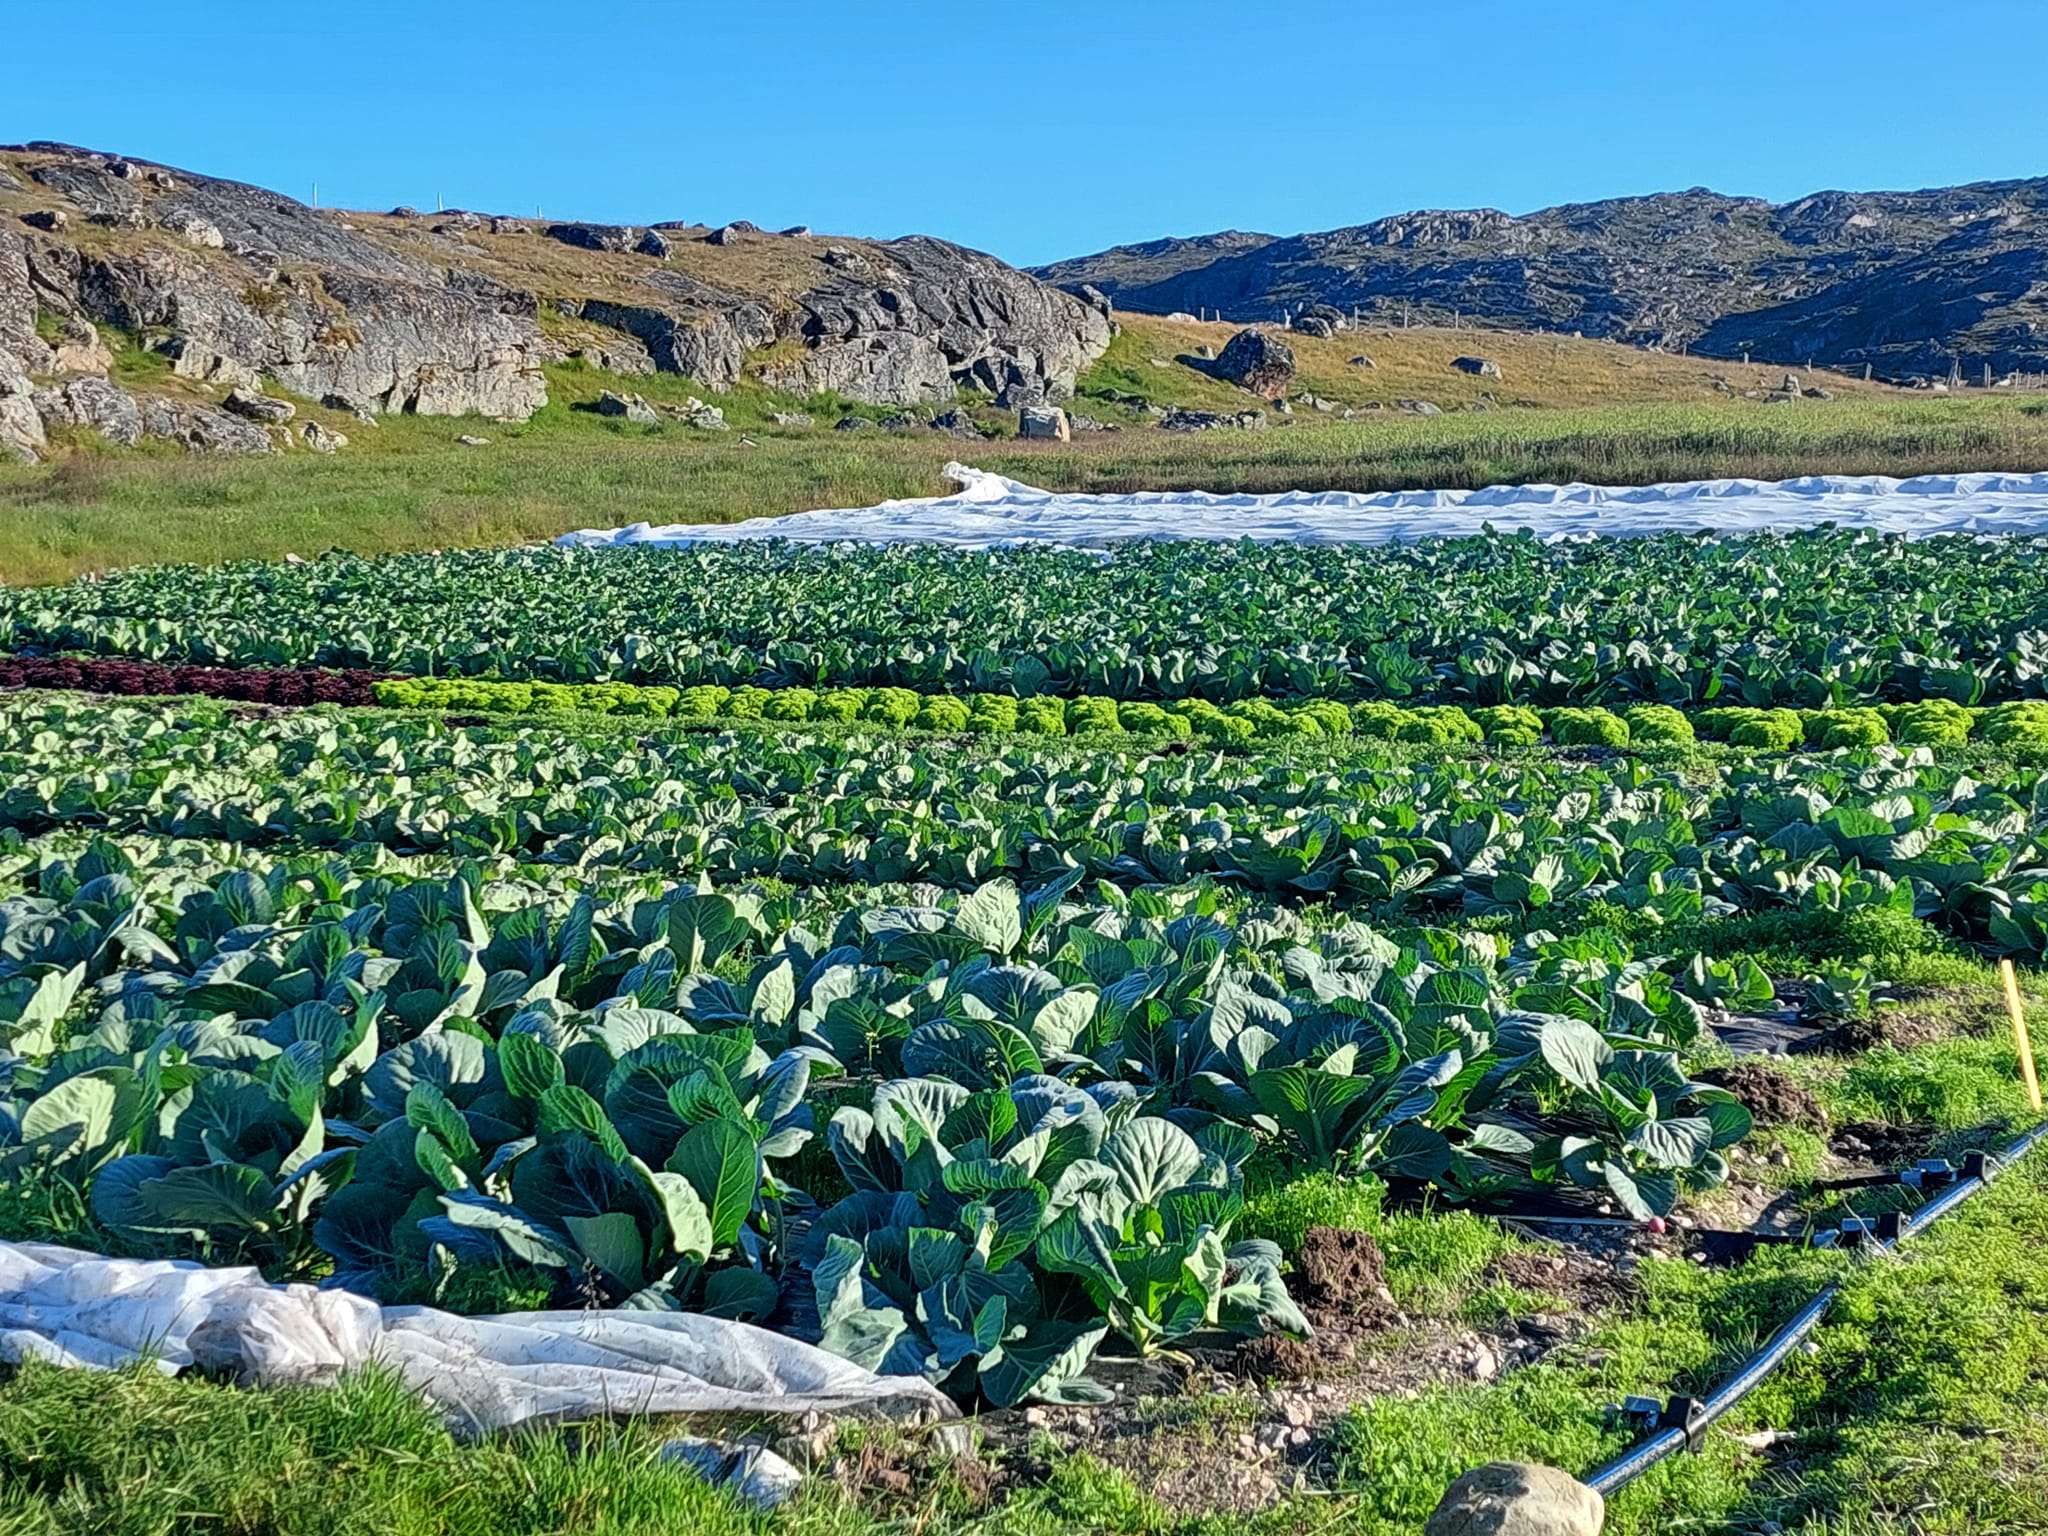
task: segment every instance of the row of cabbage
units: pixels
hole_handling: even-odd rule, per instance
[[[370,687],[376,703],[395,708],[522,715],[584,713],[699,722],[756,720],[796,724],[814,722],[950,733],[1055,737],[1121,733],[1234,745],[1299,737],[1359,737],[1427,745],[1684,746],[1702,739],[1766,750],[1887,744],[1959,746],[1974,738],[1999,745],[2048,748],[2048,699],[1972,708],[1945,699],[1809,711],[1719,705],[1689,714],[1664,703],[1539,709],[1523,705],[1405,707],[1381,701],[1243,699],[1221,706],[1200,698],[1148,702],[1105,697],[923,694],[904,688],[769,688],[707,684],[683,688],[623,683],[572,684],[437,678],[382,679]]]
[[[127,572],[59,588],[0,591],[0,632],[12,650],[73,650],[156,661],[365,668],[409,674],[692,685],[901,686],[922,692],[1093,695],[1128,699],[1294,697],[1537,705],[1646,702],[1816,708],[1940,698],[1970,704],[2048,694],[2048,566],[2034,540],[1877,538],[1823,530],[1722,540],[1674,537],[1545,545],[1518,535],[1378,547],[1146,543],[1112,551],[804,548],[772,544],[669,550],[463,552]]]
[[[1416,762],[1103,751],[1076,744],[970,743],[698,733],[661,741],[550,729],[508,731],[344,714],[235,721],[205,710],[23,699],[0,704],[0,826],[30,836],[59,827],[209,839],[290,850],[380,848],[402,853],[513,859],[590,881],[624,874],[707,876],[722,884],[773,878],[802,888],[929,881],[964,890],[1001,875],[1034,886],[1073,870],[1130,888],[1210,876],[1254,892],[1393,913],[1527,916],[1563,904],[1604,902],[1666,921],[1741,911],[1876,906],[1916,912],[1975,944],[2026,956],[2048,944],[2048,792],[2038,771],[2007,768],[1981,778],[1919,750],[1883,747],[1715,764],[1707,776],[1631,758]]]
[[[1009,882],[844,914],[828,930],[776,925],[759,895],[685,888],[616,903],[457,879],[424,883],[241,871],[166,887],[103,843],[0,902],[0,1168],[15,1187],[76,1187],[102,1231],[136,1250],[243,1259],[369,1291],[503,1265],[547,1278],[556,1299],[777,1321],[808,1294],[824,1345],[880,1371],[925,1374],[969,1401],[1080,1400],[1093,1353],[1112,1334],[1145,1353],[1207,1328],[1306,1333],[1272,1244],[1241,1234],[1244,1176],[1252,1159],[1431,1183],[1461,1199],[1541,1183],[1582,1186],[1644,1218],[1721,1179],[1750,1118],[1726,1091],[1689,1080],[1678,1054],[1699,1035],[1702,1000],[1768,1002],[1770,985],[1751,969],[1634,959],[1612,938],[1412,931],[1398,940],[1363,924],[1253,911],[1213,888],[1091,890],[1076,869],[1024,896]]]

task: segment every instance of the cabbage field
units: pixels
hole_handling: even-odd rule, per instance
[[[2048,552],[2032,541],[1887,539],[1825,531],[1750,539],[1542,543],[1515,535],[1382,548],[1150,545],[1117,551],[725,548],[436,554],[149,570],[0,595],[0,1234],[262,1266],[268,1275],[483,1311],[547,1305],[696,1310],[798,1333],[875,1371],[926,1376],[971,1411],[1122,1403],[1129,1364],[1233,1359],[1339,1328],[1301,1255],[1303,1191],[1360,1190],[1422,1231],[1534,1213],[1645,1234],[1745,1226],[1757,1190],[1814,1202],[1840,1145],[1784,1140],[1718,1032],[1764,1018],[1844,1062],[1902,981],[1984,990],[1989,961],[2048,961]],[[1578,1445],[1628,1442],[1590,1397],[1569,1406]]]

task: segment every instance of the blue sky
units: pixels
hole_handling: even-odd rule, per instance
[[[929,231],[1029,264],[1133,240],[1235,227],[1286,233],[1339,226],[1418,206],[1536,206],[1696,185],[1784,200],[1823,187],[1880,188],[2048,174],[2048,128],[2021,65],[2048,50],[2048,5],[2039,0],[1640,0],[1420,0],[1282,3],[1139,0],[989,4],[966,0],[615,0],[608,4],[365,0],[329,7],[98,0],[90,6],[24,6],[5,26],[15,60],[0,91],[0,143],[48,137],[141,156],[351,207],[445,206],[624,222],[740,219],[870,236]]]

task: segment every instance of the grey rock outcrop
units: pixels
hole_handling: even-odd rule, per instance
[[[38,393],[37,404],[47,426],[60,422],[87,428],[111,443],[133,447],[144,435],[143,411],[134,398],[102,378],[87,376],[71,379],[52,389]]]
[[[1114,304],[1109,296],[1093,284],[1081,283],[1067,290],[1097,312],[1106,320],[1114,321]]]
[[[615,226],[579,223],[552,223],[543,230],[548,238],[579,248],[597,251],[620,253],[632,250],[640,235],[640,231],[630,226]]]
[[[307,447],[320,454],[331,455],[347,444],[348,440],[345,434],[326,427],[322,423],[308,421],[301,426],[301,438]]]
[[[230,391],[223,402],[224,409],[234,414],[265,425],[279,425],[290,422],[296,416],[296,408],[291,402],[264,395],[259,391],[243,386],[238,386]]]
[[[1019,414],[1019,437],[1029,440],[1042,440],[1069,441],[1071,434],[1069,419],[1065,411],[1058,406],[1032,405],[1023,407]]]
[[[1162,430],[1177,432],[1196,432],[1227,429],[1260,430],[1268,426],[1264,412],[1254,410],[1232,413],[1209,412],[1182,408],[1173,408],[1158,423]]]
[[[657,370],[653,359],[646,347],[630,336],[620,334],[575,350],[570,355],[581,359],[592,367],[621,376],[642,376],[654,374]]]
[[[1295,333],[1321,339],[1331,339],[1335,334],[1335,329],[1331,322],[1319,316],[1305,313],[1294,317],[1289,328]]]
[[[1291,349],[1278,337],[1254,326],[1235,333],[1208,369],[1213,375],[1270,399],[1282,395],[1295,374],[1295,360]]]
[[[51,354],[49,371],[61,375],[82,374],[105,375],[113,365],[113,357],[91,323],[75,316],[60,316],[55,319],[56,338],[48,343]]]
[[[646,425],[659,425],[659,414],[638,394],[624,394],[607,390],[602,392],[591,408],[598,415]]]
[[[33,385],[26,375],[0,371],[0,451],[20,463],[33,464],[38,463],[47,440],[42,418],[38,411]]]
[[[275,380],[282,391],[311,398],[342,397],[372,413],[403,411],[522,419],[547,401],[542,365],[566,355],[538,326],[531,257],[501,244],[531,234],[523,222],[471,213],[337,215],[255,187],[55,144],[0,147],[4,225],[0,225],[0,365],[33,376],[92,370],[90,347],[56,367],[37,321],[118,329],[169,360],[179,377],[224,390]],[[896,407],[947,401],[965,386],[1020,403],[1065,396],[1112,335],[1103,311],[975,252],[926,238],[815,247],[777,241],[766,271],[740,255],[681,265],[671,260],[682,228],[559,222],[539,226],[566,249],[550,259],[549,298],[562,313],[618,334],[618,344],[573,340],[600,367],[682,373],[707,390],[731,389],[759,352],[784,344],[770,382]],[[741,221],[722,232],[759,250],[766,238]],[[73,233],[94,220],[113,235]],[[18,216],[48,212],[38,231]]]
[[[1458,371],[1478,377],[1497,380],[1502,377],[1502,370],[1497,362],[1489,358],[1473,356],[1463,356],[1453,359],[1451,366]]]
[[[0,377],[16,374],[39,374],[53,371],[51,350],[37,331],[41,300],[28,259],[29,237],[0,227]]]
[[[1107,347],[1112,332],[1108,320],[1080,299],[1020,274],[991,257],[927,237],[908,237],[876,246],[889,271],[834,265],[826,282],[798,297],[792,329],[807,348],[787,365],[763,375],[771,385],[798,393],[829,390],[876,403],[901,405],[952,398],[961,386],[974,386],[999,399],[1020,387],[1045,399],[1071,396],[1078,373]]]
[[[28,236],[25,251],[38,306],[49,313],[139,334],[146,346],[170,358],[178,375],[207,383],[252,386],[267,375],[295,394],[345,393],[381,409],[523,418],[545,401],[542,339],[534,324],[485,306],[450,282],[449,270],[395,253],[335,219],[273,192],[182,172],[172,174],[59,146],[38,145],[10,152],[46,193],[62,194],[84,218],[143,216],[144,227],[109,243],[76,243],[58,236]],[[7,293],[15,239],[0,241],[0,294]],[[0,334],[0,346],[19,355],[11,336]]]
[[[586,299],[577,310],[582,319],[634,336],[643,346],[659,371],[685,375],[714,390],[725,390],[737,383],[750,352],[773,345],[778,335],[776,320],[766,307],[737,295],[717,290],[675,271],[661,270],[646,281],[671,303],[632,304],[614,300]]]
[[[321,404],[327,409],[345,412],[367,425],[375,425],[377,419],[365,403],[352,397],[337,393],[328,393],[322,397]]]
[[[266,454],[275,451],[276,442],[264,427],[219,410],[185,401],[152,396],[139,401],[144,435],[181,443],[190,453],[221,456]]]

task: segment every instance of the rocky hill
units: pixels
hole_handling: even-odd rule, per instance
[[[1378,323],[1466,321],[1622,340],[1731,358],[1748,352],[1759,362],[1872,369],[1882,379],[1938,378],[1958,366],[1974,381],[1987,363],[1999,375],[2048,370],[2048,178],[1899,193],[1822,192],[1784,205],[1696,190],[1557,207],[1518,217],[1490,210],[1416,212],[1346,229],[1287,237],[1231,233],[1123,247],[1037,269],[1039,276],[1068,287],[1091,285],[1125,308],[1154,313],[1212,311],[1236,321],[1268,320],[1316,304],[1360,313]]]
[[[79,424],[125,444],[157,435],[202,451],[264,451],[291,441],[332,450],[309,421],[292,438],[290,402],[265,398],[264,385],[370,417],[392,411],[523,419],[547,401],[543,365],[575,354],[616,373],[683,373],[710,392],[729,389],[749,371],[776,388],[899,406],[947,399],[969,386],[1012,406],[1065,395],[1112,336],[1106,305],[1086,302],[979,253],[923,236],[879,242],[676,222],[627,227],[401,209],[378,215],[316,209],[281,194],[147,162],[45,142],[0,148],[0,448],[31,458],[55,423]],[[114,339],[168,365],[171,387],[149,394],[108,381]]]

